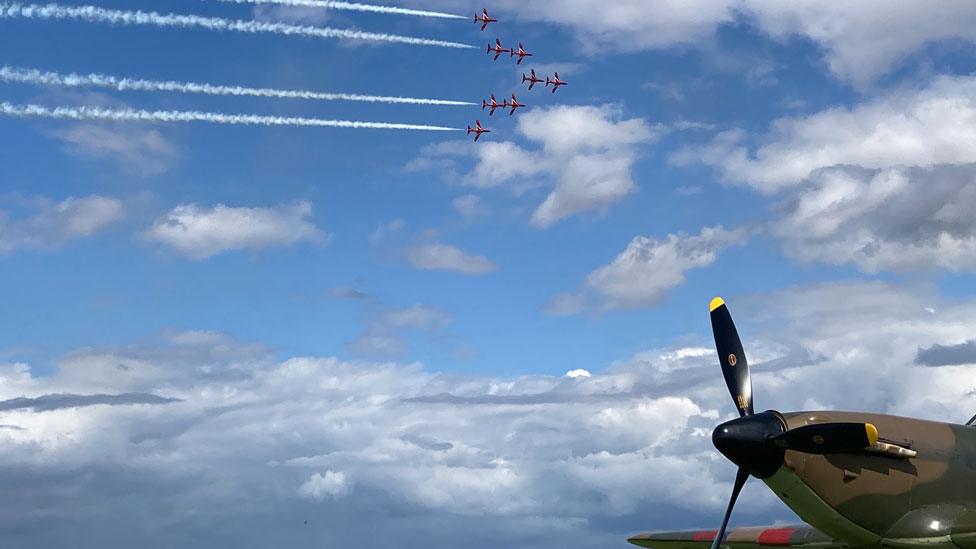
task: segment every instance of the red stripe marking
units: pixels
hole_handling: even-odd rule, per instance
[[[797,528],[779,528],[777,529],[767,529],[760,533],[758,540],[758,544],[762,546],[775,546],[786,547],[790,546],[790,542],[792,535],[796,532]]]
[[[713,541],[718,532],[717,530],[710,530],[706,531],[701,531],[695,532],[693,537],[693,541],[698,542],[709,541]]]

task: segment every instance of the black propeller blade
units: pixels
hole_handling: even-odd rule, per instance
[[[738,334],[727,307],[723,299],[715,297],[710,304],[710,315],[716,346],[725,380],[734,402],[741,416],[751,416],[754,412],[752,394],[752,384],[747,360]]]
[[[878,440],[878,431],[874,425],[867,423],[826,423],[809,425],[792,429],[783,433],[769,438],[772,443],[778,447],[793,450],[804,453],[822,455],[858,452],[876,444]]]
[[[718,549],[723,540],[733,508],[743,487],[748,479],[750,475],[749,471],[744,468],[739,468],[737,474],[728,506],[723,519],[721,526],[712,543],[711,549]]]

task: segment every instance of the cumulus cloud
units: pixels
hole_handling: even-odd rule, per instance
[[[70,241],[90,237],[124,218],[124,210],[122,202],[117,199],[94,195],[84,197],[73,197],[57,202],[43,197],[30,202],[29,206],[36,211],[25,217],[16,217],[9,211],[0,210],[0,253],[9,253],[23,248],[30,249],[49,249],[56,248]]]
[[[351,489],[350,483],[345,474],[341,472],[329,470],[323,475],[315,473],[304,483],[300,486],[298,491],[300,495],[312,499],[321,501],[327,498],[339,498],[348,494]]]
[[[413,169],[421,169],[426,166],[442,166],[444,156],[476,154],[476,166],[461,178],[464,184],[482,189],[505,188],[517,193],[540,186],[553,187],[544,201],[533,213],[531,223],[536,227],[545,228],[573,215],[592,210],[604,211],[638,189],[632,177],[632,168],[638,157],[637,145],[655,142],[666,130],[662,125],[653,126],[641,119],[624,119],[619,109],[609,106],[560,106],[527,112],[519,118],[516,131],[519,136],[534,144],[536,148],[525,148],[514,142],[486,142],[474,151],[449,147],[426,148],[422,157],[410,163]]]
[[[829,68],[837,76],[861,86],[866,86],[879,76],[886,73],[909,55],[932,43],[957,40],[976,41],[976,6],[965,0],[949,0],[935,4],[906,2],[895,4],[877,0],[836,3],[825,3],[814,0],[803,0],[785,3],[774,0],[745,0],[744,9],[760,29],[776,38],[786,38],[796,35],[810,39],[822,47]],[[884,25],[877,24],[881,13]]]
[[[403,543],[450,544],[471,534],[462,524],[481,523],[480,528],[507,529],[511,547],[527,545],[541,523],[563,524],[545,535],[620,540],[614,517],[645,520],[641,508],[668,500],[682,509],[720,509],[725,465],[712,458],[708,437],[691,434],[716,418],[685,396],[643,396],[634,390],[642,375],[619,367],[618,373],[588,377],[540,376],[506,379],[445,376],[411,365],[349,363],[330,358],[306,357],[267,364],[249,377],[216,379],[197,376],[204,364],[191,360],[173,377],[155,388],[182,400],[162,407],[71,408],[39,413],[24,409],[0,410],[0,422],[17,428],[0,430],[6,450],[0,460],[7,471],[30,475],[35,496],[29,507],[4,507],[8,520],[38,512],[83,517],[90,505],[110,514],[90,525],[97,530],[125,517],[155,539],[184,539],[189,547],[242,539],[276,540],[306,519],[315,533],[337,530],[327,517],[343,517],[342,541],[372,548],[384,542],[368,532],[400,530]],[[214,528],[205,542],[193,534],[201,524],[221,524],[242,515],[249,518],[230,528]],[[64,378],[35,378],[22,368],[19,375],[39,390],[68,382]],[[406,514],[417,524],[441,528],[432,538],[424,527],[397,528],[397,517]],[[423,400],[423,396],[445,394],[471,400],[461,405]],[[60,485],[47,487],[44,475],[86,469],[87,475],[59,475]],[[666,470],[687,480],[679,484],[647,470]],[[132,496],[146,500],[137,513],[128,502]],[[509,402],[476,401],[481,396],[509,398]],[[690,436],[676,454],[674,440]],[[428,320],[402,320],[393,322],[427,325]],[[623,482],[637,489],[619,490]]]
[[[195,260],[202,260],[228,251],[245,250],[260,250],[272,247],[289,246],[303,241],[317,243],[328,242],[328,235],[316,227],[309,219],[312,214],[312,205],[306,201],[293,205],[270,207],[230,207],[220,204],[207,208],[196,204],[180,205],[155,221],[145,233],[147,239],[168,247],[180,254]]]
[[[704,311],[701,329],[691,343],[646,350],[610,366],[593,365],[590,376],[540,375],[497,378],[429,371],[418,365],[346,361],[325,357],[274,358],[263,345],[241,343],[225,335],[207,332],[166,333],[155,345],[79,349],[58,360],[55,372],[38,376],[25,364],[0,365],[0,390],[6,399],[61,393],[90,394],[91,380],[71,369],[109,364],[97,377],[103,395],[130,392],[129,372],[142,371],[139,391],[177,400],[163,406],[85,406],[39,412],[26,408],[0,410],[0,475],[9,494],[0,507],[5,540],[32,540],[31,547],[55,548],[72,536],[80,548],[105,547],[105,540],[150,538],[165,546],[197,547],[290,544],[312,537],[337,545],[380,547],[394,535],[405,546],[455,546],[476,537],[475,546],[537,547],[540,542],[595,548],[620,543],[628,532],[712,524],[722,510],[734,468],[711,448],[710,429],[735,413],[719,373]],[[757,406],[787,411],[809,407],[850,408],[963,422],[976,406],[976,365],[918,368],[916,351],[968,341],[976,316],[976,301],[943,298],[931,288],[874,283],[844,283],[799,288],[729,300],[752,364],[780,363],[775,369],[757,368],[754,381]],[[795,520],[769,491],[754,482],[741,520]],[[432,315],[416,311],[389,316],[391,325],[435,326]],[[785,361],[797,348],[819,360]],[[78,524],[86,524],[88,535],[77,539]],[[79,357],[103,357],[82,364]]]
[[[786,253],[802,261],[841,264],[852,263],[865,272],[924,270],[937,268],[969,272],[976,270],[976,218],[972,214],[972,205],[976,203],[976,163],[962,166],[941,166],[934,168],[899,168],[880,170],[849,168],[834,168],[818,172],[806,187],[792,195],[779,206],[778,218],[772,224],[771,234],[783,240]]]
[[[976,81],[974,77],[941,77],[922,90],[899,90],[850,108],[836,107],[808,116],[776,120],[761,146],[752,152],[744,145],[746,134],[738,129],[719,134],[708,146],[684,149],[672,156],[671,161],[678,165],[701,162],[717,167],[728,180],[744,183],[764,192],[774,192],[802,183],[819,169],[847,165],[873,169],[888,169],[903,166],[930,167],[947,164],[976,163]]]
[[[405,252],[407,261],[414,269],[449,271],[471,276],[485,275],[498,270],[498,266],[486,257],[471,254],[457,247],[449,245],[436,243],[429,243],[408,247]]]
[[[762,333],[762,339],[776,344],[758,357],[749,354],[751,362],[769,361],[789,348],[804,349],[817,358],[804,366],[770,372],[756,392],[763,408],[771,405],[779,409],[818,406],[846,409],[852,408],[957,422],[964,422],[976,408],[975,371],[972,367],[955,366],[933,369],[916,367],[917,351],[939,345],[953,345],[972,336],[964,327],[976,312],[976,301],[942,298],[932,287],[895,285],[877,282],[854,282],[795,288],[744,300],[741,307],[731,302],[732,311],[745,325],[744,333]]]
[[[551,314],[571,314],[579,312],[588,306],[603,310],[646,308],[655,306],[674,288],[684,283],[686,271],[709,266],[716,260],[719,252],[726,247],[743,243],[748,235],[744,229],[727,230],[720,226],[703,229],[698,235],[670,234],[664,239],[655,239],[641,236],[634,238],[624,251],[609,264],[594,271],[586,277],[583,288],[576,292],[556,296],[545,309]]]
[[[520,20],[555,23],[572,29],[583,52],[595,54],[611,49],[626,51],[665,48],[677,45],[697,45],[707,41],[721,26],[739,23],[751,25],[760,33],[782,42],[799,36],[820,46],[830,71],[838,77],[863,87],[927,44],[955,40],[976,41],[976,6],[967,0],[948,0],[936,3],[904,2],[895,4],[881,0],[825,3],[817,0],[782,2],[778,0],[618,0],[610,4],[596,0],[540,0],[529,2],[514,0],[500,0],[495,3],[497,12],[516,14]],[[427,0],[427,4],[455,8],[457,3],[444,0]]]
[[[934,367],[976,364],[976,340],[969,340],[962,343],[945,345],[939,344],[935,344],[930,347],[924,348],[919,348],[915,359],[917,364]]]
[[[700,161],[716,167],[727,180],[741,183],[779,197],[767,234],[781,240],[788,255],[801,261],[853,265],[867,273],[937,269],[970,272],[976,269],[976,225],[966,208],[976,200],[976,123],[976,77],[942,77],[920,90],[901,89],[850,108],[832,108],[809,116],[779,119],[754,151],[745,145],[747,135],[739,129],[720,133],[707,146],[684,149],[670,158],[678,166]]]

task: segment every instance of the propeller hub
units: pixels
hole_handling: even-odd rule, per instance
[[[753,476],[762,479],[773,475],[783,464],[785,450],[770,443],[770,439],[785,432],[785,423],[778,413],[770,411],[734,419],[720,425],[713,431],[713,444],[724,456],[741,468],[747,469]]]

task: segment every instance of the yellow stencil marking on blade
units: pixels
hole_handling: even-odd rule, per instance
[[[714,311],[718,308],[725,304],[724,300],[720,297],[715,297],[710,303],[710,312]]]
[[[879,436],[877,428],[872,424],[866,422],[865,427],[867,437],[869,442],[869,446],[874,446],[878,441]]]

